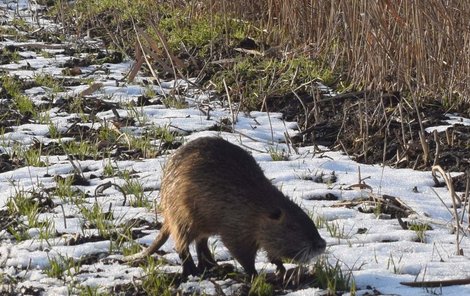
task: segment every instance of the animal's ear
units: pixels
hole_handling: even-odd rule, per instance
[[[277,221],[281,219],[282,215],[283,214],[281,209],[279,208],[274,209],[272,212],[269,213],[269,218],[273,220],[277,220]]]

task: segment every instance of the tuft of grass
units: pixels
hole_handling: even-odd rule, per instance
[[[41,50],[39,54],[44,58],[53,58],[54,56],[54,54],[50,52],[45,50]]]
[[[83,114],[85,113],[83,107],[83,98],[79,97],[75,97],[68,103],[70,104],[69,108],[71,113]]]
[[[13,99],[17,109],[21,114],[26,116],[29,115],[33,115],[36,113],[34,104],[31,99],[23,95],[18,95],[17,97],[15,94],[14,99]]]
[[[78,295],[81,296],[109,296],[113,295],[111,293],[99,291],[100,289],[100,287],[82,286],[80,286],[78,290]]]
[[[169,126],[158,127],[160,126],[151,126],[148,128],[146,128],[144,132],[139,136],[126,134],[126,138],[130,149],[135,149],[140,151],[143,158],[153,158],[159,155],[167,149],[167,147],[171,147],[177,139],[176,134],[170,130]]]
[[[140,151],[142,155],[143,158],[153,158],[157,156],[159,152],[157,147],[156,146],[152,144],[152,138],[147,134],[145,135],[138,136],[132,135],[127,135],[127,139],[129,140],[129,146],[131,149],[135,149]]]
[[[249,296],[267,296],[274,295],[274,289],[273,285],[272,285],[266,281],[266,274],[259,274],[259,275],[255,277],[252,281],[250,289],[248,293]]]
[[[426,231],[430,230],[430,228],[429,224],[425,223],[416,222],[412,222],[409,226],[409,230],[415,231],[419,240],[419,242],[424,243],[426,242]]]
[[[127,194],[132,196],[134,197],[129,200],[130,206],[137,207],[144,207],[151,208],[152,204],[148,199],[144,192],[144,187],[142,183],[137,179],[133,178],[127,178],[126,183],[122,186],[122,190]]]
[[[74,176],[68,176],[64,178],[59,176],[55,176],[56,185],[55,189],[54,194],[58,197],[64,202],[68,203],[72,203],[79,206],[85,203],[86,194],[78,189],[73,187],[72,185],[74,181]]]
[[[403,256],[403,254],[400,254],[400,257],[398,258],[398,262],[393,256],[391,252],[387,262],[387,269],[388,269],[392,270],[394,274],[398,274],[401,273],[400,268],[400,266],[399,266],[402,260]]]
[[[181,7],[176,13],[170,10],[170,17],[164,19],[159,23],[159,28],[168,39],[169,47],[173,50],[181,50],[183,45],[188,48],[193,49],[198,49],[196,54],[200,57],[206,56],[210,54],[211,46],[217,42],[225,42],[226,46],[233,40],[242,39],[248,32],[249,28],[249,24],[232,19],[224,17],[220,14],[199,14],[191,16],[191,6]]]
[[[69,176],[70,177],[62,178],[56,178],[56,182],[55,193],[58,197],[64,200],[66,200],[76,196],[76,191],[72,188],[73,178]]]
[[[25,151],[23,155],[27,165],[35,167],[45,167],[46,163],[45,162],[41,160],[42,152],[42,145],[40,145],[40,147],[36,149],[32,147]]]
[[[2,62],[5,63],[18,63],[20,59],[20,56],[17,50],[11,51],[6,48],[2,48],[4,49],[0,49],[0,54],[2,57]],[[3,28],[0,28],[0,34],[2,34]]]
[[[123,245],[122,251],[121,249],[123,255],[126,256],[135,254],[141,251],[142,249],[141,245],[135,242],[131,242],[124,246]]]
[[[111,162],[110,158],[106,163],[103,168],[103,176],[106,177],[111,177],[116,175],[116,170],[111,163]]]
[[[46,242],[50,239],[56,237],[57,235],[56,229],[53,220],[48,220],[41,222],[39,229],[39,239],[41,240],[45,240]]]
[[[187,108],[188,106],[187,102],[184,99],[176,97],[177,96],[167,96],[166,98],[162,99],[162,101],[166,108],[170,108],[181,109]]]
[[[18,242],[26,240],[31,239],[31,237],[28,233],[26,227],[19,228],[15,228],[11,226],[8,226],[7,230],[14,238]]]
[[[289,157],[284,149],[280,149],[277,147],[269,147],[268,149],[268,153],[269,153],[273,161],[285,161],[289,159]]]
[[[88,227],[97,229],[99,235],[105,239],[110,239],[114,233],[115,229],[111,222],[112,217],[112,213],[108,213],[104,212],[102,208],[99,204],[95,203],[93,206],[89,207],[86,205],[80,205],[80,211],[84,218],[88,223]]]
[[[149,295],[157,295],[168,296],[172,295],[173,284],[175,279],[159,270],[159,266],[162,264],[153,257],[149,257],[145,265],[141,266],[143,269],[146,275],[142,282],[142,287],[143,291]]]
[[[37,112],[37,114],[35,114],[35,119],[37,123],[42,124],[51,124],[50,114],[47,111],[43,110],[41,112]]]
[[[62,144],[64,151],[66,154],[71,155],[79,159],[79,160],[83,160],[91,158],[94,159],[98,159],[99,155],[99,153],[97,145],[95,145],[89,142],[89,141],[84,140],[82,141],[69,141]]]
[[[380,201],[376,201],[378,202],[375,202],[375,206],[373,210],[375,217],[379,217],[383,212],[383,206],[381,202]]]
[[[342,226],[340,226],[339,222],[335,221],[331,221],[333,222],[327,222],[326,225],[325,224],[327,230],[331,237],[340,238],[338,239],[345,238],[343,239],[348,238],[348,236],[345,232],[344,225]]]
[[[59,125],[54,124],[51,122],[50,121],[48,128],[48,134],[50,138],[55,139],[60,139],[61,134],[60,133],[58,126]]]
[[[118,224],[119,226],[117,229],[115,226],[113,238],[111,236],[111,241],[110,252],[116,251],[125,255],[131,255],[136,253],[142,250],[140,244],[129,238],[132,238],[132,230],[135,225],[126,221],[125,222],[122,218],[118,218],[114,223],[114,225]]]
[[[169,126],[165,126],[159,127],[161,126],[155,126],[154,128],[149,130],[149,134],[153,134],[156,138],[161,140],[163,143],[168,144],[173,144],[177,139],[177,137],[175,133],[171,131]]]
[[[50,277],[62,279],[65,279],[65,276],[72,278],[75,274],[79,272],[80,266],[80,262],[76,261],[72,258],[59,255],[52,258],[48,256],[49,266],[45,269],[45,273]]]
[[[98,129],[97,138],[100,141],[106,141],[111,143],[115,143],[118,139],[120,135],[116,130],[109,127],[109,125],[103,125]]]
[[[44,86],[51,89],[54,93],[57,93],[65,90],[64,88],[59,81],[50,74],[44,73],[40,73],[42,74],[36,74],[34,77],[34,82],[39,86]]]
[[[42,146],[43,145],[39,144],[39,147],[34,147],[32,146],[28,148],[26,148],[22,145],[17,143],[15,143],[12,148],[11,154],[10,157],[18,158],[19,159],[24,160],[25,164],[29,166],[38,167],[42,167],[46,166],[46,163],[41,160],[42,152]]]
[[[22,189],[17,189],[14,195],[8,198],[6,205],[10,215],[14,215],[14,214],[27,216],[31,213],[37,212],[39,207],[37,202],[32,198],[30,193]]]
[[[25,42],[29,39],[27,35],[18,31],[16,28],[9,26],[3,26],[1,27],[0,28],[0,35],[5,36],[11,35],[10,36],[14,38],[11,38],[18,42]]]
[[[32,31],[32,28],[28,22],[23,18],[19,17],[15,17],[12,21],[11,25],[21,31],[28,32]]]
[[[2,88],[6,91],[7,97],[11,98],[15,105],[16,109],[21,114],[25,116],[35,116],[36,112],[33,102],[26,96],[22,94],[22,84],[19,78],[5,75],[0,78],[0,81],[2,85]]]
[[[314,266],[315,282],[315,286],[328,291],[328,295],[334,295],[341,294],[347,291],[351,291],[355,290],[355,286],[353,277],[351,272],[344,272],[341,267],[340,263],[338,261],[333,265],[329,262],[325,256],[321,256],[317,261]]]
[[[139,107],[132,105],[129,104],[127,108],[128,108],[128,116],[135,119],[139,125],[140,126],[145,126],[148,122],[149,121],[148,117],[145,113],[143,107],[144,106]]]
[[[311,214],[308,213],[310,218],[314,221],[314,225],[315,224],[317,228],[323,228],[327,227],[328,223],[326,218],[324,216],[320,215],[313,215],[313,213]]]
[[[18,223],[13,225],[8,226],[7,231],[12,234],[17,241],[21,241],[32,238],[27,231],[31,228],[40,228],[40,234],[46,228],[50,227],[50,222],[39,222],[38,217],[41,209],[38,201],[34,199],[34,192],[28,192],[22,189],[16,189],[15,194],[9,197],[7,201],[6,206],[8,213],[11,217],[16,217]]]

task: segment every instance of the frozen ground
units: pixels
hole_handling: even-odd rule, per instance
[[[372,165],[358,164],[342,153],[324,148],[302,147],[296,151],[286,143],[286,135],[296,135],[297,123],[283,121],[281,114],[257,112],[239,113],[231,132],[212,131],[233,118],[228,103],[208,99],[209,95],[191,88],[183,81],[161,83],[162,87],[156,85],[144,86],[141,82],[149,77],[138,77],[134,83],[119,82],[128,73],[131,61],[118,64],[91,65],[83,68],[80,78],[86,76],[103,85],[89,97],[119,104],[116,110],[121,117],[139,117],[134,125],[121,128],[121,132],[138,136],[157,125],[178,133],[177,140],[183,142],[208,135],[221,137],[239,145],[251,152],[273,183],[315,217],[321,234],[328,242],[326,257],[333,266],[338,261],[345,273],[352,273],[358,295],[384,294],[403,295],[470,295],[470,284],[436,288],[409,288],[399,282],[463,279],[470,279],[470,242],[468,236],[468,215],[462,206],[457,211],[463,220],[460,241],[461,255],[456,255],[456,236],[453,230],[455,223],[450,196],[446,187],[436,187],[431,173]],[[122,192],[113,188],[107,189],[101,195],[95,196],[95,188],[110,181],[123,186],[126,182],[121,173],[106,177],[105,168],[108,163],[118,172],[131,172],[145,190],[145,199],[149,201],[158,200],[162,168],[168,155],[136,160],[107,159],[75,161],[90,184],[75,187],[87,194],[80,206],[72,200],[54,195],[59,176],[66,177],[74,174],[74,168],[64,155],[47,154],[42,157],[45,167],[24,166],[0,173],[0,208],[5,215],[8,202],[20,193],[28,194],[42,190],[51,194],[53,205],[50,210],[37,214],[38,221],[48,221],[55,235],[44,238],[41,226],[31,226],[27,232],[29,238],[19,241],[6,229],[0,229],[0,292],[6,292],[13,281],[19,290],[46,295],[67,295],[76,293],[73,287],[82,286],[97,287],[102,290],[137,281],[145,275],[142,268],[129,266],[116,260],[123,257],[109,239],[86,240],[82,243],[70,243],[77,238],[88,238],[100,232],[88,222],[81,207],[91,208],[96,205],[113,216],[109,221],[118,229],[128,221],[140,220],[154,222],[156,217],[151,208],[131,206],[129,197],[124,205]],[[34,40],[19,42],[5,37],[0,43],[0,49],[10,44],[23,49],[19,62],[0,66],[5,75],[16,75],[27,80],[39,74],[49,73],[56,77],[71,78],[63,75],[63,63],[71,58],[63,52],[69,44],[46,50],[53,54],[46,57],[31,49],[30,44],[43,44]],[[412,223],[429,225],[433,230],[425,230],[421,238],[418,230],[404,230],[396,220],[375,211],[365,211],[367,201],[348,207],[334,207],[340,201],[352,201],[371,194],[390,195],[398,198],[415,212],[404,220]],[[11,130],[1,133],[0,154],[11,154],[19,144],[26,147],[38,141],[45,144],[59,140],[50,138],[49,125],[32,122],[11,126]],[[166,108],[160,104],[132,108],[129,103],[150,91],[161,96],[165,94],[170,95],[175,85],[187,91],[178,99],[188,101],[188,106],[180,109]],[[57,92],[40,86],[25,90],[25,94],[37,105],[42,104],[44,96],[57,100],[76,96],[89,85],[83,84]],[[46,274],[54,259],[69,258],[76,260],[95,257],[89,264],[84,263],[60,279]],[[65,112],[58,107],[53,107],[43,112],[60,131],[66,131],[81,114]],[[190,278],[188,282],[181,284],[179,289],[188,292],[196,291],[211,295],[217,293],[213,281]],[[173,249],[173,244],[170,239],[162,248],[167,264],[160,267],[162,271],[173,272],[180,270],[178,257]],[[218,262],[231,263],[240,268],[216,237],[211,242]],[[96,130],[116,116],[110,110],[96,113],[96,121],[80,123]],[[230,280],[216,280],[226,294],[230,295],[239,284]],[[269,272],[274,270],[261,251],[257,259],[257,269]],[[159,231],[144,228],[145,235],[137,240],[141,244],[149,244]],[[315,287],[292,292],[285,290],[288,295],[311,295],[324,293]],[[449,115],[449,125],[460,123],[470,124],[468,120]],[[5,5],[6,1],[0,1],[3,12],[2,18],[9,19],[11,11]],[[26,14],[34,8],[21,1],[18,9]],[[287,155],[287,160],[273,161],[272,153]],[[369,187],[358,191],[359,178]],[[106,67],[107,72],[93,71],[102,66]],[[26,217],[22,217],[24,224],[32,223]],[[212,108],[209,116],[202,111]],[[334,196],[338,200],[328,200],[327,196]],[[16,10],[11,1],[9,7]],[[440,131],[445,127],[435,127]]]

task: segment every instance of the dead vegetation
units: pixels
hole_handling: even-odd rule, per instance
[[[240,102],[240,110],[282,111],[287,120],[297,120],[302,128],[296,143],[303,145],[315,143],[344,150],[361,162],[370,163],[381,162],[400,167],[427,168],[437,164],[452,170],[464,170],[468,165],[468,153],[461,149],[469,146],[468,127],[457,127],[444,133],[426,133],[425,127],[442,123],[446,112],[469,113],[470,27],[470,4],[463,0],[418,2],[412,1],[308,1],[298,0],[287,2],[279,0],[261,1],[141,1],[131,4],[125,0],[116,2],[82,0],[69,7],[62,4],[59,10],[66,21],[67,28],[79,36],[85,34],[102,36],[106,44],[128,54],[136,63],[127,80],[132,80],[139,70],[147,71],[158,84],[160,78],[186,79],[197,76],[195,84],[202,88],[215,90],[222,99]],[[334,88],[340,95],[334,95],[321,89],[318,82]]]
[[[260,20],[260,28],[266,29],[266,39],[268,43],[282,43],[292,42],[300,47],[313,58],[319,58],[329,67],[339,70],[354,87],[363,89],[408,92],[415,94],[419,97],[434,97],[442,99],[449,107],[468,102],[469,78],[470,61],[466,58],[470,55],[470,2],[458,0],[444,2],[436,0],[423,2],[409,1],[347,1],[341,0],[319,1],[310,1],[296,0],[288,2],[280,0],[251,2],[248,6],[245,1],[221,1],[223,7],[214,7],[213,10],[224,11],[224,5],[227,10],[252,20]]]
[[[117,47],[132,49],[137,35],[153,38],[157,46],[151,46],[160,56],[176,51],[173,56],[179,55],[191,63],[185,64],[173,59],[167,70],[172,72],[190,64],[197,66],[196,58],[203,57],[215,61],[225,58],[232,58],[236,52],[248,55],[260,55],[270,58],[282,55],[292,58],[304,56],[317,61],[320,66],[339,74],[337,84],[348,89],[397,91],[423,99],[438,99],[449,109],[468,104],[470,57],[470,3],[461,0],[416,2],[412,1],[347,1],[343,0],[315,1],[298,0],[287,2],[281,0],[243,1],[164,1],[140,1],[130,7],[125,1],[121,1],[111,9],[106,10],[106,1],[99,7],[92,1],[83,0],[77,3],[78,12],[88,9],[88,13],[73,14],[83,35],[87,30],[103,31]],[[139,15],[134,12],[146,12]]]
[[[382,162],[393,166],[427,169],[439,164],[448,171],[465,171],[469,166],[469,126],[457,125],[445,132],[426,133],[423,129],[441,124],[444,111],[469,112],[465,96],[468,92],[468,58],[469,38],[464,20],[468,18],[469,4],[449,1],[447,9],[433,0],[425,7],[423,3],[403,2],[292,1],[288,6],[277,0],[253,2],[201,1],[140,1],[133,6],[127,1],[100,1],[82,0],[67,9],[65,2],[56,1],[57,18],[64,21],[65,29],[81,37],[99,35],[103,38],[107,50],[81,46],[79,42],[65,52],[71,59],[63,65],[65,75],[80,76],[80,67],[105,63],[121,63],[123,55],[108,48],[118,49],[137,62],[127,78],[131,82],[138,71],[145,71],[155,78],[148,83],[159,84],[161,78],[199,77],[193,84],[203,88],[216,90],[219,98],[240,103],[240,110],[282,111],[286,120],[299,122],[299,135],[289,141],[295,145],[324,145],[342,150],[359,161],[369,163]],[[177,94],[185,90],[175,89],[175,96],[147,94],[125,106],[92,95],[104,85],[80,78],[25,80],[5,75],[1,78],[0,135],[22,124],[49,124],[48,142],[35,140],[28,148],[14,146],[11,153],[1,152],[0,173],[27,166],[47,167],[47,156],[66,156],[71,163],[89,159],[133,160],[156,157],[180,145],[179,136],[168,128],[145,129],[135,137],[120,131],[121,127],[136,126],[146,119],[135,107],[160,104],[178,108]],[[97,202],[104,190],[114,186],[125,196],[122,205],[149,206],[143,186],[135,181],[136,172],[121,172],[109,161],[103,173],[85,178],[80,170],[70,177],[53,176],[58,186],[35,192],[17,192],[15,198],[23,196],[23,208],[12,202],[10,212],[1,211],[0,225],[21,241],[29,228],[18,222],[19,217],[34,216],[37,208],[52,209],[54,205],[50,195],[82,204],[86,198]],[[117,230],[109,223],[114,217],[110,207],[79,207],[87,223],[82,227],[99,229],[99,235],[73,237],[66,243],[73,245],[106,239],[122,243],[122,236],[135,238],[143,236],[142,229],[130,228],[159,229],[158,222],[135,220]],[[338,205],[392,217],[407,217],[409,209],[400,204],[398,197],[371,195],[365,198]],[[49,87],[55,95],[63,88],[88,82],[88,88],[76,95],[56,98],[48,95],[37,109],[24,94],[24,90],[36,86]],[[5,56],[1,63],[15,62],[20,51],[65,48],[65,44],[48,45],[25,44],[2,49]],[[126,181],[123,186],[108,182],[92,195],[70,186],[89,186],[88,179],[104,178],[116,175]],[[39,110],[53,108],[73,116],[67,122],[67,129],[60,130],[50,119],[41,117]],[[457,191],[470,190],[468,174],[451,179]],[[310,278],[301,279],[290,288],[295,289],[313,285]],[[231,119],[213,128],[233,131],[233,113]],[[273,159],[286,160],[287,154],[274,148],[270,153]],[[112,110],[114,117],[100,121],[95,114]],[[41,224],[45,237],[55,237],[62,234],[49,231],[49,225]],[[266,291],[282,292],[286,287],[262,284]],[[117,285],[113,292],[132,291],[138,288]],[[337,279],[338,266],[332,266],[332,274],[324,277]],[[333,87],[339,94],[326,91],[317,82]],[[148,273],[148,286],[160,281]],[[96,67],[90,75],[106,71],[106,67]],[[336,289],[349,290],[349,280],[345,274],[345,287]],[[116,109],[129,109],[128,115],[119,114]],[[87,261],[95,262],[103,258],[92,256]],[[243,285],[240,293],[247,293],[248,285]],[[415,232],[431,230],[425,225]],[[221,273],[220,277],[232,274],[232,270]],[[463,208],[468,208],[468,198],[463,203]],[[149,271],[157,269],[149,265]],[[326,198],[337,198],[327,194]]]

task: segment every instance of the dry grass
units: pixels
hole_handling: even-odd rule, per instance
[[[72,14],[75,18],[75,29],[95,32],[101,29],[119,49],[134,48],[135,31],[133,24],[151,31],[150,20],[164,33],[168,33],[167,39],[178,45],[184,43],[185,33],[178,28],[185,27],[200,28],[198,21],[209,18],[206,30],[219,40],[210,42],[208,59],[220,59],[226,57],[213,54],[213,44],[220,44],[220,39],[225,37],[225,45],[231,47],[229,32],[234,32],[233,25],[246,20],[250,25],[245,26],[244,33],[256,39],[259,45],[278,46],[293,56],[304,55],[317,61],[326,69],[341,75],[339,88],[348,87],[358,90],[399,91],[405,97],[427,98],[438,99],[449,109],[461,109],[462,105],[470,106],[470,77],[470,0],[434,0],[422,1],[400,0],[355,1],[345,0],[255,0],[211,0],[189,1],[176,0],[166,1],[143,0],[130,2],[124,0],[112,1],[79,0],[75,6],[78,12]],[[163,27],[168,24],[168,16],[176,11],[181,16],[173,31],[165,31]],[[226,28],[217,29],[223,36],[217,35],[215,27],[220,26],[221,15]],[[189,38],[194,38],[197,32],[192,31]],[[192,56],[191,45],[185,44],[189,51]],[[201,43],[192,48],[202,48]]]
[[[257,22],[260,29],[266,29],[266,40],[272,44],[295,44],[297,49],[302,47],[313,57],[319,57],[327,67],[340,70],[356,88],[393,91],[417,94],[421,97],[433,97],[443,99],[448,106],[460,103],[470,103],[468,95],[470,88],[470,2],[465,0],[394,1],[390,0],[369,1],[329,0],[322,1],[294,0],[224,1],[205,0],[213,11],[230,11],[233,15]]]

